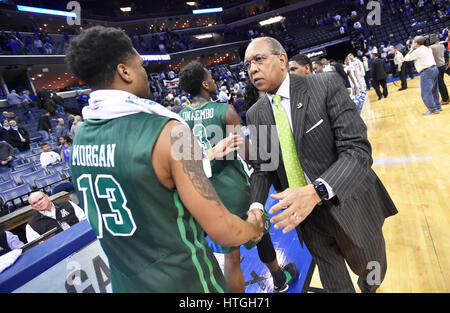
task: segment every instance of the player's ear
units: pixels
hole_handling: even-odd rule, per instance
[[[131,68],[124,64],[118,64],[116,70],[116,71],[120,78],[126,82],[127,83],[132,83]]]
[[[207,81],[203,81],[202,84],[202,88],[207,89],[205,90],[209,90],[209,85]]]

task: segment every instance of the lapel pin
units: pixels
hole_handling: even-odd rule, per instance
[[[301,102],[297,104],[297,109],[301,109],[303,105]]]

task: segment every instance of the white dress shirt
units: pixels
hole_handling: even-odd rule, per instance
[[[403,55],[400,51],[396,51],[398,52],[396,53],[394,58],[394,62],[399,70],[400,70],[402,65],[404,61],[404,59]]]
[[[414,61],[417,72],[421,73],[424,70],[428,68],[436,65],[436,64],[432,51],[432,49],[423,45],[416,49],[412,51],[411,51],[404,57],[404,61],[406,62],[410,61]]]
[[[28,223],[26,226],[26,234],[27,242],[30,242],[40,237],[41,235],[34,230]],[[79,221],[85,219],[85,215],[83,210],[77,205],[71,201],[69,199],[69,203],[73,206],[75,214],[77,217]],[[52,207],[50,211],[39,211],[39,213],[48,217],[56,220],[56,210],[54,205],[52,202]]]
[[[42,152],[40,156],[40,162],[42,167],[45,168],[49,165],[54,163],[56,162],[60,162],[61,160],[61,159],[60,155],[53,151],[48,151],[50,152]]]
[[[280,104],[285,111],[288,118],[290,125],[292,131],[293,128],[290,97],[290,78],[287,74],[286,77],[276,93],[278,95],[282,97]],[[330,199],[335,196],[335,194],[331,186],[321,178],[316,179],[321,182],[325,185]],[[251,204],[250,209],[257,208],[264,211],[264,206],[260,203],[256,202]],[[272,110],[275,110],[275,105],[272,100],[275,94],[266,93],[271,103]],[[305,178],[308,184],[312,182],[304,171]]]

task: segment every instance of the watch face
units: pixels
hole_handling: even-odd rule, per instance
[[[328,193],[324,184],[322,183],[320,183],[315,185],[317,191],[319,195],[322,199],[326,198],[328,195]]]

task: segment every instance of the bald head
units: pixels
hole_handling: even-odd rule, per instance
[[[52,204],[48,195],[47,195],[41,191],[39,191],[31,193],[28,199],[29,204],[31,205],[34,210],[38,211],[42,211],[51,210]]]

